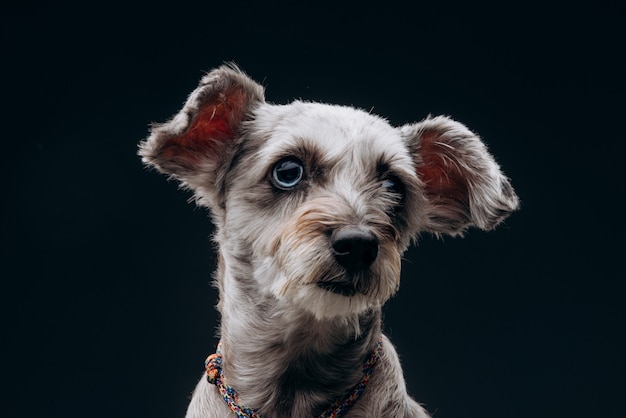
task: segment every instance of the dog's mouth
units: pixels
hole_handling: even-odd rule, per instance
[[[360,292],[367,293],[369,280],[365,277],[351,277],[344,280],[326,281],[317,281],[317,286],[332,293],[348,297],[351,297]]]
[[[339,295],[346,296],[354,296],[357,292],[358,289],[355,287],[354,283],[349,283],[327,282],[318,282],[317,285],[323,289]]]

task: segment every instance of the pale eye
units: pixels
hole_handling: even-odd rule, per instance
[[[383,188],[390,189],[395,188],[395,184],[396,185],[394,181],[390,179],[387,179],[383,181],[382,186]]]
[[[396,194],[401,198],[405,195],[405,188],[403,183],[396,177],[392,175],[383,179],[382,180],[381,186],[386,192]]]
[[[272,181],[274,185],[280,189],[287,190],[297,186],[302,181],[304,170],[303,165],[300,160],[294,157],[286,157],[281,160],[273,167],[272,176]]]

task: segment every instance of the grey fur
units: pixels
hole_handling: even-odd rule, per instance
[[[220,260],[215,279],[220,295],[218,309],[221,315],[220,336],[223,343],[224,372],[228,384],[238,391],[242,403],[269,418],[316,416],[360,381],[362,366],[381,336],[381,307],[399,288],[401,254],[420,233],[460,235],[470,226],[491,230],[518,206],[518,200],[506,178],[479,138],[459,123],[445,117],[431,118],[395,129],[381,118],[353,108],[297,101],[287,105],[266,104],[262,88],[234,66],[224,66],[208,73],[177,115],[167,123],[153,126],[150,136],[139,145],[144,163],[172,176],[194,192],[198,204],[211,208]],[[384,352],[362,397],[346,416],[351,417],[428,417],[427,412],[408,395],[398,357],[390,341],[384,336]],[[375,236],[379,255],[366,270],[350,272],[338,265],[329,238],[336,229],[358,227]],[[187,412],[188,418],[233,416],[214,387],[201,378]],[[272,166],[288,155],[302,162],[304,178],[293,190],[280,190],[272,181]],[[354,283],[355,295],[346,296],[322,288],[326,284]]]

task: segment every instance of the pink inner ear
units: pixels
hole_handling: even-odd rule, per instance
[[[439,142],[440,138],[437,132],[429,131],[425,131],[421,138],[420,147],[420,153],[422,161],[417,170],[419,176],[425,184],[425,193],[433,203],[439,204],[452,203],[460,204],[465,207],[469,207],[469,195],[467,182],[459,166],[455,152]]]
[[[216,94],[208,99],[201,107],[188,128],[182,136],[168,138],[160,151],[160,156],[166,159],[182,158],[191,164],[197,163],[202,157],[216,155],[219,151],[221,144],[235,137],[244,112],[244,91],[236,86],[230,89]]]

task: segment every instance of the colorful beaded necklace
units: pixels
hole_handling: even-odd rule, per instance
[[[262,418],[259,414],[255,412],[251,409],[240,405],[239,399],[238,395],[234,389],[224,383],[224,378],[222,369],[221,340],[217,348],[216,352],[208,357],[205,362],[206,373],[208,382],[216,385],[223,399],[234,414],[239,418]],[[382,336],[372,353],[365,363],[362,370],[363,376],[351,392],[333,403],[330,407],[316,418],[338,418],[343,416],[349,409],[360,397],[364,391],[370,379],[374,367],[382,353]]]

